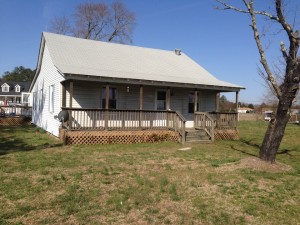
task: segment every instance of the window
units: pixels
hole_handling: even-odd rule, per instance
[[[116,98],[117,92],[116,88],[109,88],[109,109],[116,109],[117,104],[117,100]],[[105,108],[106,102],[106,89],[104,86],[102,89],[102,108]]]
[[[9,92],[9,90],[10,86],[8,84],[4,83],[1,87],[2,87],[2,92]]]
[[[21,86],[17,85],[15,87],[15,92],[20,92],[20,87]]]
[[[188,113],[194,113],[194,102],[195,98],[194,93],[190,93],[188,97]],[[199,105],[197,101],[197,110],[199,109]]]
[[[21,103],[25,104],[29,104],[30,102],[29,103],[30,93],[28,93],[22,92]]]
[[[38,109],[41,110],[42,110],[44,105],[42,104],[44,103],[43,100],[43,89],[42,89],[38,91],[40,92],[39,93],[37,97],[38,97]]]
[[[166,91],[157,91],[156,108],[158,110],[166,110]]]
[[[54,85],[50,85],[52,86],[49,86],[49,112],[52,113],[54,112]]]
[[[37,92],[33,92],[33,107],[32,105],[33,110],[37,110]]]

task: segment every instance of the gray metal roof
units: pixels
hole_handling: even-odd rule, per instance
[[[216,78],[185,54],[177,55],[174,51],[170,51],[146,48],[127,45],[89,40],[43,32],[46,45],[50,51],[50,55],[55,66],[64,74],[71,74],[95,76],[113,78],[134,79],[177,83],[181,84],[208,85],[241,89],[241,86],[222,81]]]
[[[1,82],[0,83],[0,95],[4,96],[5,95],[12,95],[16,96],[14,95],[20,95],[21,97],[21,92],[28,92],[29,90],[30,82],[26,82],[20,81],[19,82],[13,81],[6,81],[8,82],[3,81]],[[1,86],[5,83],[9,85],[9,92],[2,92],[2,90]],[[20,92],[16,92],[16,90],[15,88],[18,84],[20,87]]]

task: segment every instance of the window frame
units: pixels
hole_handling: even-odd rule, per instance
[[[20,85],[17,84],[15,87],[15,92],[21,92],[21,88]]]
[[[54,113],[54,109],[55,93],[55,85],[53,84],[49,86],[49,99],[48,106],[48,110],[50,113]]]
[[[10,90],[10,86],[6,83],[5,83],[0,87],[2,88],[2,92],[4,92],[8,93]]]

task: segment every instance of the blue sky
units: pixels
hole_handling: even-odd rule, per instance
[[[259,65],[259,59],[248,16],[229,11],[220,11],[213,8],[218,5],[214,0],[123,0],[124,4],[135,13],[137,22],[133,36],[133,45],[169,50],[179,48],[206,69],[219,79],[247,87],[240,94],[240,101],[257,104],[262,102],[262,96],[265,91],[265,86],[264,82],[257,72],[257,65]],[[35,70],[41,36],[42,31],[49,31],[50,22],[55,16],[66,15],[71,15],[76,5],[87,1],[81,0],[0,0],[0,76],[6,71],[10,71],[17,66],[24,66]],[[268,56],[275,61],[279,55],[279,41],[284,37],[280,34],[270,36],[266,43],[270,41],[273,46],[268,49]],[[257,7],[267,10],[270,4],[270,0],[258,1]],[[227,97],[234,100],[234,93]],[[231,1],[237,4],[241,6],[240,1]],[[294,0],[293,3],[299,4],[300,0]],[[105,0],[104,2],[110,3],[113,1]]]

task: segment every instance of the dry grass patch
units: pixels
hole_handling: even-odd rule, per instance
[[[21,141],[27,146],[32,146],[30,151],[10,142],[5,152],[0,157],[0,224],[160,224],[299,224],[300,198],[299,188],[300,182],[300,148],[298,127],[288,127],[286,136],[290,141],[284,140],[281,151],[289,154],[279,154],[277,163],[273,165],[265,165],[256,158],[248,155],[257,155],[258,149],[254,146],[260,143],[265,125],[246,123],[241,129],[242,141],[220,141],[207,145],[196,144],[188,145],[191,149],[186,151],[177,151],[185,146],[172,143],[121,145],[67,146],[58,147],[42,133],[38,137],[39,145],[35,147],[37,140],[28,138]],[[15,131],[16,135],[23,136],[30,135],[30,129]],[[11,139],[15,139],[13,130],[5,130]],[[45,143],[50,143],[47,148]]]
[[[290,166],[280,162],[270,163],[266,162],[256,157],[247,157],[242,159],[241,158],[240,162],[231,163],[225,164],[220,167],[216,168],[217,173],[218,172],[226,172],[233,171],[239,169],[251,169],[259,171],[263,171],[273,173],[278,173],[289,172],[293,170],[294,169]]]

